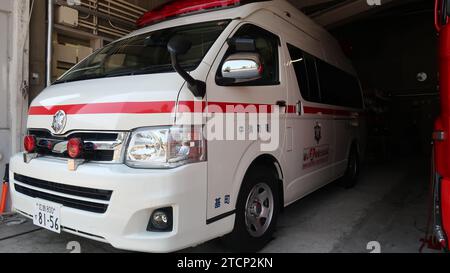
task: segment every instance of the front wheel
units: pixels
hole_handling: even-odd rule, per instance
[[[232,233],[226,236],[223,241],[234,251],[239,252],[256,252],[262,249],[272,238],[275,229],[279,211],[280,203],[277,188],[277,177],[275,173],[270,171],[266,168],[255,168],[245,178],[239,194],[236,210],[236,216],[235,225]]]

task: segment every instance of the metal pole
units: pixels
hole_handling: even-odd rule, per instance
[[[46,71],[47,87],[51,85],[52,77],[52,46],[53,26],[53,15],[54,11],[53,0],[48,0],[47,16],[48,16],[47,43],[47,66]]]

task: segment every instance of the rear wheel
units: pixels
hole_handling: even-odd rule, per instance
[[[355,145],[353,145],[350,152],[349,156],[347,169],[342,181],[343,186],[348,189],[353,187],[357,184],[359,176],[360,170],[360,166],[359,157],[357,149]]]
[[[272,238],[275,229],[279,211],[280,204],[277,189],[277,177],[275,173],[268,168],[258,167],[248,173],[245,178],[239,194],[236,210],[236,216],[235,225],[233,231],[223,239],[223,242],[235,252],[256,252],[262,249]]]

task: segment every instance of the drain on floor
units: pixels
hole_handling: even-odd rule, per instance
[[[0,224],[4,224],[7,226],[14,226],[23,224],[27,222],[27,219],[14,213],[8,213],[0,215]]]

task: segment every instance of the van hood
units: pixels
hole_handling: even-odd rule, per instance
[[[179,92],[183,86],[184,81],[177,73],[166,73],[160,74],[144,75],[97,79],[58,84],[53,85],[42,92],[32,103],[29,111],[28,128],[33,129],[46,129],[55,134],[64,134],[71,131],[80,130],[110,130],[126,131],[140,127],[151,126],[172,125],[174,120],[173,112]],[[54,116],[58,111],[64,111],[67,118],[65,128],[56,133],[52,127]]]

